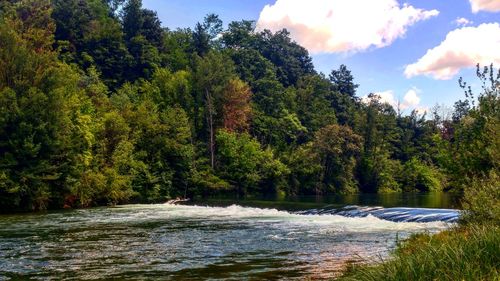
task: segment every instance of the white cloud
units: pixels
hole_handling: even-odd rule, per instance
[[[387,103],[396,108],[398,103],[395,98],[394,96],[394,92],[391,90],[387,90],[389,91],[377,92],[373,94],[377,96],[380,98],[380,102],[383,103]],[[368,95],[366,95],[362,97],[362,101],[365,103],[369,103],[370,101],[370,97],[369,99]]]
[[[463,17],[459,17],[461,18],[458,18],[454,21],[456,25],[462,27],[467,26],[473,24],[473,22]]]
[[[472,10],[473,13],[476,13],[482,10],[484,11],[493,12],[499,12],[500,10],[500,1],[498,0],[469,0]]]
[[[411,109],[410,110],[416,109],[420,113],[425,107],[420,106],[421,99],[419,95],[420,91],[418,88],[414,87],[407,91],[402,101],[395,97],[394,91],[390,90],[379,92],[374,93],[374,95],[379,96],[380,102],[389,104],[396,110],[400,109],[401,110]],[[366,95],[361,98],[364,103],[370,103],[370,98]]]
[[[472,67],[478,64],[488,65],[492,63],[495,65],[500,65],[500,23],[490,23],[488,24],[482,24],[477,27],[464,27],[449,32],[444,41],[438,46],[427,51],[427,53],[416,62],[405,67],[405,75],[409,78],[420,75],[427,75],[440,80],[448,80],[454,77],[463,68]]]
[[[428,107],[423,106],[419,106],[415,108],[416,112],[421,115],[426,114],[428,114],[430,111]]]
[[[366,50],[372,47],[380,48],[392,44],[396,39],[404,36],[408,28],[417,22],[428,19],[439,14],[438,10],[427,10],[419,9],[407,4],[401,5],[395,0],[313,0],[309,1],[287,0],[277,0],[274,5],[266,5],[261,12],[257,25],[258,29],[268,29],[275,31],[287,28],[290,32],[293,39],[314,53],[353,52]]]
[[[421,99],[418,95],[418,91],[419,92],[421,91],[415,87],[414,87],[407,92],[403,99],[402,109],[404,109],[410,107],[414,107],[420,104]]]

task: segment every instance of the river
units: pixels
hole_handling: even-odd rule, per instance
[[[211,200],[183,205],[158,204],[154,205],[131,205],[30,214],[0,215],[0,280],[128,280],[302,280],[307,277],[318,279],[326,279],[336,276],[348,263],[371,262],[386,258],[398,241],[413,233],[424,232],[438,232],[451,226],[458,216],[458,211],[451,209],[454,200],[442,199],[427,200],[415,199],[422,195],[412,195],[407,198],[401,195],[385,202],[379,197],[352,197],[339,202],[340,198],[305,198],[298,200],[250,200],[235,202],[231,200]],[[378,208],[365,206],[383,206]]]

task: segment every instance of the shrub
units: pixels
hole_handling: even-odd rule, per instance
[[[492,222],[498,225],[500,224],[500,177],[496,171],[491,171],[488,177],[477,177],[471,180],[464,189],[463,207],[466,211],[463,215],[463,222],[468,223],[479,223]]]
[[[414,191],[414,190],[426,192],[433,191],[441,191],[443,186],[444,179],[445,179],[443,175],[438,169],[431,165],[426,164],[419,160],[414,158],[404,164],[403,178],[402,179],[403,186],[406,191]]]

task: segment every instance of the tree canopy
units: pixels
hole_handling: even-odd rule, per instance
[[[256,31],[253,21],[230,22],[226,30],[218,15],[209,14],[191,29],[170,30],[163,28],[156,12],[143,8],[141,0],[13,0],[0,3],[0,211],[6,211],[89,206],[130,202],[161,202],[177,196],[205,196],[217,194],[264,195],[283,193],[287,195],[371,192],[418,192],[467,189],[467,178],[494,175],[499,170],[499,104],[500,74],[491,66],[476,70],[482,89],[478,94],[461,79],[460,83],[466,95],[448,116],[438,115],[439,107],[431,118],[413,112],[405,117],[373,94],[366,100],[357,99],[358,85],[346,65],[334,66],[329,76],[316,72],[307,50],[292,40],[288,31]]]

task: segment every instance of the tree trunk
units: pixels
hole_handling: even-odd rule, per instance
[[[207,121],[209,129],[209,143],[210,157],[210,161],[212,169],[216,168],[215,167],[215,149],[214,130],[213,117],[214,111],[212,98],[207,88],[205,90],[207,105],[208,114],[207,117]]]
[[[325,159],[323,160],[322,158],[321,163],[321,169],[319,173],[319,179],[317,183],[316,184],[315,190],[316,196],[317,196],[321,195],[323,187],[324,187],[324,182],[326,171],[327,160]]]

